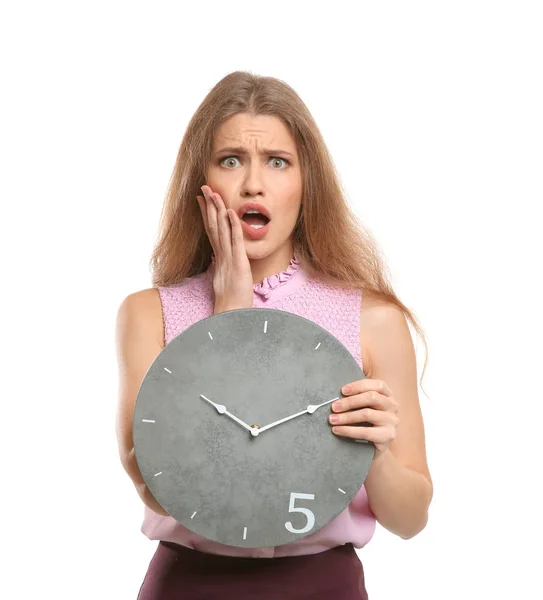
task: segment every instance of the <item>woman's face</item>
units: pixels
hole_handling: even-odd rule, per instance
[[[246,113],[240,113],[226,120],[218,130],[213,146],[210,164],[206,177],[206,184],[221,196],[227,208],[233,208],[241,218],[240,210],[246,202],[255,202],[262,206],[271,219],[265,228],[261,228],[261,217],[246,215],[244,219],[248,224],[244,231],[245,246],[249,260],[258,260],[274,254],[282,255],[288,259],[292,252],[291,235],[299,215],[302,192],[302,175],[296,145],[288,129],[278,117],[266,115],[250,116]],[[249,229],[251,223],[257,227]]]

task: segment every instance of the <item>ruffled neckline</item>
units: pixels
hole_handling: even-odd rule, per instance
[[[298,255],[294,252],[286,269],[281,272],[266,277],[259,283],[253,285],[254,294],[260,297],[260,302],[264,302],[268,300],[273,296],[274,299],[282,295],[286,290],[285,285],[290,282],[297,281],[299,286],[304,283],[306,278]],[[207,272],[210,281],[212,280],[215,264],[214,256],[212,254],[212,259]]]
[[[287,268],[281,272],[264,278],[262,282],[253,285],[254,292],[259,295],[267,299],[268,299],[274,290],[288,282],[300,269],[300,261],[296,254],[294,254],[291,259]]]

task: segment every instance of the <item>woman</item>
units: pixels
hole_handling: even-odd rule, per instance
[[[120,391],[117,425],[121,461],[145,505],[142,531],[149,539],[160,540],[138,595],[141,600],[234,598],[355,600],[367,598],[362,565],[355,551],[369,543],[377,522],[404,539],[411,538],[425,527],[433,489],[426,458],[423,422],[417,392],[415,352],[405,316],[424,337],[415,318],[394,293],[385,276],[383,264],[373,239],[358,223],[346,204],[331,158],[310,112],[292,88],[276,79],[235,71],[224,78],[212,89],[190,121],[181,145],[162,214],[160,236],[152,258],[154,287],[128,295],[119,308],[117,319],[117,344],[120,374]],[[351,351],[367,378],[352,382],[341,403],[330,411],[331,435],[364,438],[375,443],[375,456],[363,487],[345,511],[319,531],[296,542],[273,548],[247,549],[218,544],[190,532],[163,510],[144,483],[133,453],[132,420],[136,396],[147,369],[165,345],[194,322],[223,311],[263,306],[296,313],[326,328]],[[367,420],[373,427],[353,426]]]

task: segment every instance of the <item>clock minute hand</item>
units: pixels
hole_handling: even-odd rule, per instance
[[[246,429],[251,432],[253,432],[253,428],[248,425],[237,417],[229,412],[224,405],[218,404],[212,401],[202,394],[200,394],[200,397],[205,400],[216,408],[217,412],[221,413],[226,415],[241,425]]]
[[[259,429],[258,432],[261,433],[264,431],[289,420],[299,416],[307,413],[308,412],[307,408],[306,410],[300,412],[284,418],[282,419],[267,425]]]
[[[304,410],[292,415],[267,425],[259,429],[258,432],[261,433],[266,430],[299,416],[307,413],[312,414],[319,408],[336,400],[340,398],[337,397],[317,405],[310,405]]]
[[[317,405],[309,405],[307,408],[307,412],[311,414],[312,414],[319,408],[334,401],[339,399],[339,397],[337,397],[330,400],[329,400]]]

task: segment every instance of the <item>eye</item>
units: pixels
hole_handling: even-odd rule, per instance
[[[237,160],[237,157],[232,156],[230,157],[224,157],[220,159],[219,160],[219,164],[223,164],[224,161],[229,160]],[[229,168],[231,167],[226,167]]]
[[[286,159],[279,157],[273,157],[271,158],[275,161],[282,161],[287,164],[289,164],[289,161]]]
[[[227,166],[227,162],[226,164],[225,161],[235,160],[239,160],[240,159],[236,156],[227,156],[219,159],[219,164],[226,166],[228,167],[226,168],[231,168],[236,165]],[[290,164],[288,160],[280,157],[271,157],[270,161],[271,160],[276,161],[281,161],[285,163],[285,165]]]

